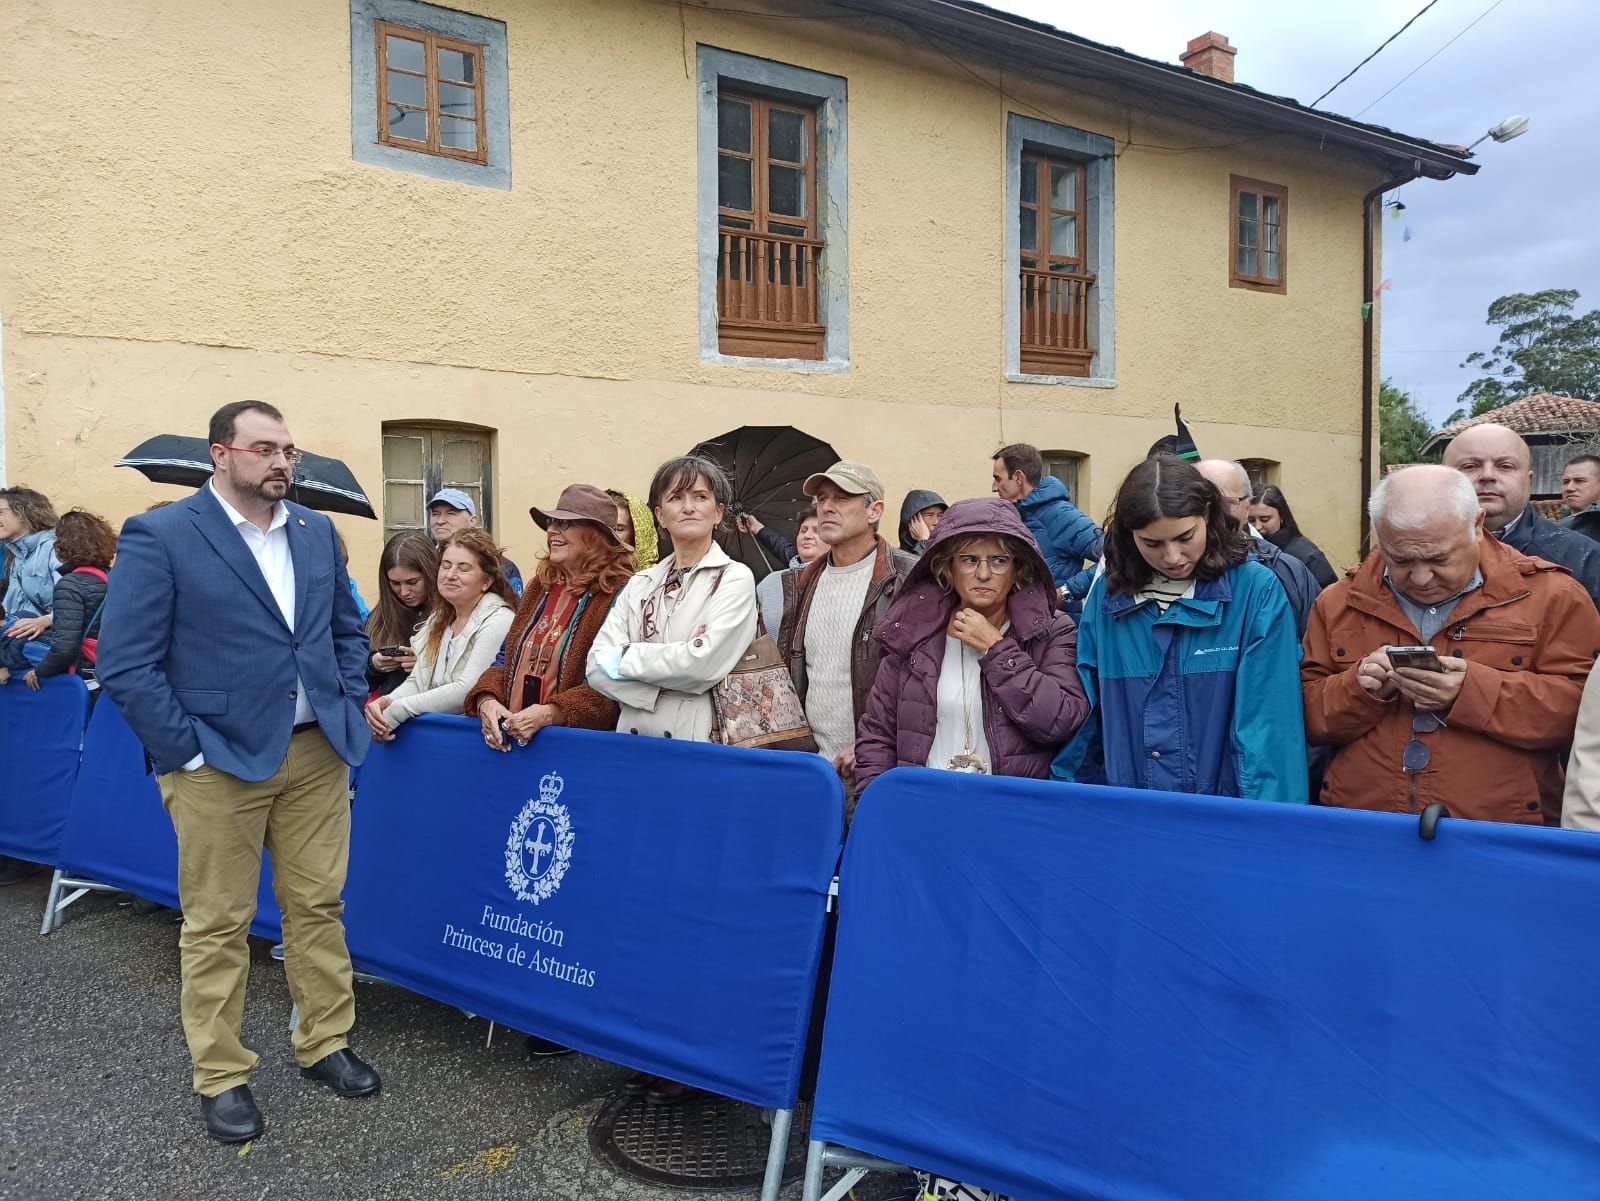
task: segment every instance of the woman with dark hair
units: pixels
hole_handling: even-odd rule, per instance
[[[656,472],[649,494],[650,508],[671,539],[672,553],[652,568],[634,576],[619,595],[590,650],[587,667],[588,684],[621,707],[616,729],[622,733],[711,742],[715,716],[709,692],[740,661],[756,634],[758,621],[754,578],[749,568],[732,560],[713,538],[732,501],[732,484],[718,463],[692,454],[665,462]],[[642,1074],[632,1076],[622,1087],[653,1105],[678,1104],[693,1092],[687,1085]]]
[[[1302,533],[1281,490],[1276,485],[1262,485],[1256,489],[1252,501],[1250,520],[1255,529],[1276,546],[1305,565],[1322,589],[1337,583],[1338,575],[1319,548]]]
[[[754,578],[749,568],[732,560],[713,538],[732,500],[732,484],[717,463],[701,456],[687,456],[666,462],[657,471],[650,490],[650,507],[672,541],[672,553],[650,570],[635,575],[621,593],[589,652],[587,678],[592,688],[620,704],[619,732],[710,742],[714,717],[709,692],[737,664],[756,634],[757,616]]]
[[[48,652],[48,643],[44,640],[52,626],[51,603],[60,562],[55,553],[57,515],[47,497],[29,487],[0,488],[0,547],[4,547],[5,569],[4,619],[0,629],[0,682],[8,681],[11,670],[26,671],[43,661]]]
[[[1049,569],[1013,504],[995,498],[960,501],[943,513],[920,558],[874,633],[885,649],[855,741],[855,780],[859,789],[893,766],[919,766],[972,773],[1047,778],[1053,756],[1087,718],[1089,706],[1075,668],[1076,633],[1072,620],[1054,607],[1055,590]]]
[[[437,600],[427,621],[410,640],[416,665],[407,679],[391,693],[368,702],[364,713],[377,741],[390,741],[401,723],[421,713],[461,714],[468,690],[498,655],[512,620],[517,597],[507,577],[504,557],[490,535],[479,527],[468,527],[451,534],[441,547],[437,583]]]
[[[403,683],[417,663],[410,641],[436,607],[439,551],[427,533],[415,529],[394,535],[386,544],[380,558],[380,594],[366,625],[370,652],[366,673],[372,700],[391,693]]]
[[[511,748],[500,727],[521,746],[547,725],[609,730],[616,728],[617,706],[585,682],[588,653],[617,596],[633,575],[633,548],[618,536],[614,501],[601,489],[583,484],[566,487],[553,510],[531,509],[532,518],[547,533],[547,548],[525,586],[520,605],[499,656],[468,691],[463,712],[480,718],[485,744],[502,752]]]
[[[1269,569],[1249,559],[1245,533],[1227,515],[1219,492],[1192,465],[1166,455],[1138,463],[1121,484],[1105,527],[1104,573],[1088,594],[1078,631],[1077,666],[1095,713],[1057,758],[1052,772],[1057,778],[1168,791],[1303,803],[1307,802],[1306,750],[1294,619],[1283,589]],[[1103,764],[1091,762],[1097,735]]]
[[[104,519],[80,509],[63,514],[56,528],[56,553],[62,564],[61,575],[54,587],[51,612],[53,619],[47,656],[23,678],[28,687],[38,691],[40,679],[75,671],[92,691],[99,689],[95,677],[100,619],[117,542],[117,534]]]

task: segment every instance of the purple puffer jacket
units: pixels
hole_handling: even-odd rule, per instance
[[[939,588],[930,566],[941,543],[971,534],[1007,534],[1024,544],[1034,562],[1034,583],[1012,594],[1009,603],[1010,631],[980,659],[983,719],[994,774],[1046,779],[1054,755],[1086,719],[1089,708],[1075,665],[1076,631],[1072,618],[1054,610],[1053,580],[1035,541],[1012,504],[995,498],[960,501],[945,513],[924,552],[874,633],[885,649],[863,718],[859,721],[854,778],[858,791],[893,766],[925,765],[933,744],[937,719],[937,687],[945,653],[947,624],[958,603],[955,593]]]

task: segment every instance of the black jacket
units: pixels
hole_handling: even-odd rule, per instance
[[[948,505],[940,495],[930,490],[918,489],[908,493],[903,502],[900,517],[898,535],[900,549],[908,553],[921,556],[925,543],[912,537],[909,529],[910,523],[922,510],[936,506],[947,509]]]
[[[784,570],[784,566],[797,557],[797,551],[795,543],[770,526],[764,525],[756,536],[757,543],[773,557],[772,569],[776,571]]]
[[[1251,556],[1271,570],[1283,588],[1294,616],[1297,638],[1303,640],[1312,608],[1320,590],[1311,572],[1302,561],[1264,538],[1249,538]]]
[[[1600,609],[1600,544],[1580,533],[1562,527],[1541,517],[1530,505],[1508,533],[1502,534],[1501,541],[1524,554],[1543,559],[1567,569],[1590,595]]]
[[[64,568],[62,576],[54,585],[52,597],[52,623],[49,653],[36,669],[37,675],[44,678],[65,674],[75,665],[81,678],[87,681],[94,678],[94,666],[81,654],[84,638],[98,636],[101,610],[108,584],[88,572]]]
[[[1337,582],[1338,575],[1319,548],[1302,533],[1289,537],[1281,537],[1281,530],[1279,535],[1269,536],[1269,541],[1305,565],[1315,579],[1319,589],[1324,589]]]

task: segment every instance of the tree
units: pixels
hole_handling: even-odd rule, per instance
[[[1500,330],[1498,341],[1493,350],[1474,352],[1461,364],[1484,373],[1458,397],[1464,407],[1449,419],[1475,416],[1530,394],[1543,393],[1584,398],[1600,397],[1600,310],[1577,316],[1573,312],[1580,295],[1576,289],[1552,289],[1534,293],[1511,294],[1497,299],[1488,307],[1487,324]]]
[[[1411,396],[1385,379],[1380,386],[1379,407],[1380,460],[1383,470],[1395,465],[1419,462],[1419,448],[1432,435],[1431,425],[1417,408]]]

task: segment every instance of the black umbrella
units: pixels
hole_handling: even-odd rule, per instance
[[[699,444],[692,452],[713,459],[727,471],[734,484],[734,503],[729,518],[729,528],[718,535],[718,541],[731,556],[749,566],[759,579],[773,569],[787,568],[786,563],[777,563],[757,543],[755,537],[739,533],[732,523],[733,516],[744,511],[793,540],[802,517],[811,510],[813,502],[800,491],[806,478],[833,465],[840,458],[830,445],[793,427],[745,426]]]
[[[315,510],[376,519],[376,513],[363,490],[348,467],[339,460],[307,453],[294,469],[289,499]],[[146,440],[117,462],[116,466],[134,468],[154,482],[198,488],[211,478],[213,468],[207,440],[196,437],[163,434]]]

